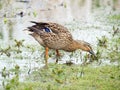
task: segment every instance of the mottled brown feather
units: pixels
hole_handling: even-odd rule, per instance
[[[36,39],[42,46],[47,46],[48,48],[55,49],[62,49],[69,45],[70,44],[72,40],[72,36],[68,30],[64,26],[54,23],[45,23],[39,22],[41,23],[36,23],[38,24],[34,23],[37,24],[30,27],[28,27],[29,31],[32,31],[33,33],[32,35],[35,39],[36,37]],[[37,38],[34,34],[33,36],[34,33],[38,34],[42,40],[42,45],[41,43]],[[42,29],[44,29],[44,27],[50,28],[52,32],[46,32]],[[44,41],[44,45],[43,44]]]
[[[70,52],[74,51],[78,49],[80,49],[91,53],[92,52],[93,52],[92,48],[90,44],[84,41],[79,40],[75,40],[73,39],[71,34],[66,27],[63,26],[59,24],[50,22],[35,22],[33,21],[31,22],[36,24],[30,27],[28,27],[29,31],[34,32],[31,34],[42,46],[47,47],[51,49],[60,50],[64,50]],[[47,32],[43,29],[46,27],[48,28],[52,31],[51,32]]]

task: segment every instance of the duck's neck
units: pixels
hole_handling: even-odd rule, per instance
[[[70,52],[74,51],[78,49],[80,49],[84,51],[87,51],[88,52],[92,50],[92,49],[89,43],[88,43],[84,41],[78,40],[74,40],[70,43],[72,44],[70,44],[63,50]]]
[[[72,44],[69,44],[66,48],[65,46],[64,50],[70,52],[74,51],[78,49],[80,49],[81,45],[75,40],[74,40],[70,43]]]

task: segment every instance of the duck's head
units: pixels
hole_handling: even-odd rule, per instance
[[[95,54],[90,44],[84,41],[80,40],[76,40],[79,50],[80,49],[84,51],[86,51],[90,53],[90,54],[95,56]]]

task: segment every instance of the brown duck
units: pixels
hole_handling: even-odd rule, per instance
[[[45,47],[45,64],[47,67],[48,60],[47,62],[48,58],[48,53],[49,49],[53,49],[56,50],[56,56],[60,56],[58,49],[59,50],[63,50],[68,52],[72,52],[78,49],[82,49],[81,50],[89,52],[89,53],[94,55],[94,53],[91,46],[90,45],[90,44],[84,41],[79,40],[75,40],[73,39],[71,34],[66,27],[63,26],[59,24],[50,22],[38,22],[30,21],[35,24],[36,25],[34,25],[30,27],[28,27],[29,31],[33,33],[30,33],[30,35],[34,37],[40,44],[41,45],[44,47]],[[56,61],[57,63],[57,60]]]

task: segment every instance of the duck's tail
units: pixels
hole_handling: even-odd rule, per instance
[[[39,34],[39,36],[42,32],[43,31],[38,28],[34,26],[30,26],[32,27],[28,27],[28,31]]]
[[[34,21],[30,21],[31,23],[40,24],[38,22]]]
[[[28,28],[28,31],[35,33],[40,34],[43,28],[43,24],[42,26],[40,21],[40,24],[39,22],[31,21],[29,22],[36,24],[34,25],[26,28]]]
[[[42,22],[30,21],[30,22],[40,26],[48,25],[48,23]]]

